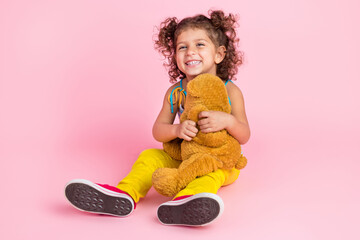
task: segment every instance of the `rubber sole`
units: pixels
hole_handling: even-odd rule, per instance
[[[159,219],[163,224],[170,225],[202,226],[209,224],[221,215],[224,207],[221,198],[214,194],[204,193],[200,193],[185,199],[180,200],[176,201],[171,201],[163,204],[159,206],[157,214]]]
[[[112,192],[107,192],[110,191],[100,186],[85,180],[75,180],[67,184],[65,190],[65,196],[73,206],[79,210],[88,212],[93,213],[110,215],[115,216],[124,217],[128,215],[133,211],[134,207],[132,201],[124,194]]]

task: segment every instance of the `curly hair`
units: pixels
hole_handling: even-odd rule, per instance
[[[209,10],[209,18],[203,15],[197,15],[193,17],[185,18],[179,22],[176,17],[168,18],[160,24],[160,27],[158,37],[155,41],[155,47],[165,58],[164,66],[168,68],[168,72],[171,82],[175,82],[179,79],[187,77],[179,69],[176,62],[176,45],[177,37],[184,31],[189,28],[196,29],[204,29],[216,47],[223,46],[226,48],[226,52],[225,57],[222,62],[217,65],[216,73],[218,77],[224,80],[233,79],[231,80],[236,80],[235,76],[238,72],[238,68],[243,62],[243,53],[236,48],[239,41],[236,35],[235,29],[238,25],[236,16],[232,14],[225,16],[224,12],[220,10],[213,11]]]

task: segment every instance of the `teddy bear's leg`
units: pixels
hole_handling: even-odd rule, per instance
[[[182,162],[177,171],[178,171],[178,182],[177,186],[179,191],[184,188],[192,181],[197,177],[199,177],[207,174],[211,172],[215,171],[223,166],[223,163],[212,156],[208,154],[199,153],[193,155],[188,159]]]
[[[223,166],[223,163],[212,156],[207,154],[199,153],[193,155],[188,159],[182,162],[178,169],[174,168],[162,168],[158,169],[154,172],[152,176],[153,186],[160,194],[171,197],[175,195],[197,177],[205,175],[211,172],[215,171]]]
[[[242,153],[238,161],[235,166],[236,169],[243,169],[247,164],[247,159]]]
[[[180,188],[178,184],[178,178],[179,180],[178,174],[178,170],[175,168],[159,168],[153,173],[152,178],[152,184],[156,191],[165,196],[171,197],[176,195],[179,190],[180,192]]]

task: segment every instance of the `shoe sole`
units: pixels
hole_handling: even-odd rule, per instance
[[[125,194],[119,193],[114,192],[100,186],[89,181],[80,179],[78,180],[74,180],[68,183],[65,188],[65,195],[68,200],[76,209],[87,212],[101,214],[123,217],[127,216],[133,211],[134,207],[133,203],[131,198]]]
[[[197,226],[204,226],[212,222],[220,216],[224,210],[224,206],[223,202],[220,197],[214,194],[208,193],[200,193],[184,199],[176,201],[171,201],[163,204],[159,206],[157,214],[160,222],[166,225],[174,225]]]

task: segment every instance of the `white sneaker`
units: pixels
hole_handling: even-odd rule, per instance
[[[107,185],[93,183],[90,181],[82,179],[76,179],[71,181],[66,185],[65,190],[65,196],[74,207],[79,210],[94,213],[117,216],[122,217],[128,216],[135,208],[135,204],[132,198],[125,192],[115,187]]]
[[[201,226],[207,225],[212,222],[216,219],[223,213],[224,209],[224,204],[222,200],[218,195],[210,193],[199,193],[188,197],[177,200],[177,199],[163,203],[158,207],[157,214],[159,221],[164,224],[169,225]]]

